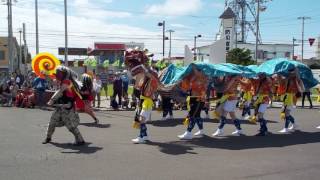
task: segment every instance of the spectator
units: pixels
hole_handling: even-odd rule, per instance
[[[12,102],[15,102],[15,99],[18,93],[19,87],[14,79],[11,79],[11,83],[12,82],[10,87],[9,87],[12,98]]]
[[[10,106],[12,105],[12,95],[10,91],[10,88],[7,83],[2,83],[0,86],[0,103],[1,105]]]
[[[52,89],[50,90],[57,91],[60,87],[60,86],[56,79],[53,79],[52,82]]]
[[[126,71],[125,69],[121,77],[123,89],[123,97],[126,98],[128,97],[128,92],[129,82],[129,78],[127,73],[127,69]]]
[[[30,72],[27,77],[27,78],[24,82],[22,86],[24,87],[22,88],[32,88],[32,84],[34,80],[36,77],[35,73],[34,72]]]
[[[108,72],[107,74],[106,69],[105,69],[98,75],[102,83],[102,89],[104,90],[105,94],[105,95],[107,98],[108,100]]]
[[[123,90],[121,76],[120,78],[120,74],[121,73],[117,72],[115,77],[113,81],[113,92],[112,101],[113,101],[117,103],[118,106],[121,105],[122,99],[122,92]],[[116,100],[116,96],[118,96],[118,102],[116,102]]]
[[[6,72],[1,72],[0,75],[0,84],[1,84],[5,83],[8,77],[7,76]]]
[[[134,108],[135,110],[137,107],[137,103],[139,102],[140,96],[141,95],[140,90],[136,89],[138,88],[133,87],[132,100],[131,105],[130,103],[130,108]],[[132,79],[132,84],[135,84],[135,81],[136,80]]]
[[[43,75],[36,77],[38,78],[35,78],[32,84],[32,87],[35,89],[36,103],[39,105],[40,109],[43,109],[45,104],[44,99],[45,99],[44,94],[45,96],[45,91],[48,85],[47,86],[47,82],[45,77],[45,75],[46,77],[45,72],[41,72],[42,74]]]
[[[310,106],[309,107],[310,109],[314,107],[313,106],[311,98],[311,93],[309,88],[306,88],[304,92],[303,91],[302,102],[302,108],[304,108],[304,101],[306,96],[307,96]]]
[[[24,82],[24,77],[21,73],[19,69],[17,69],[16,72],[16,76],[15,81],[19,88],[21,88]]]
[[[101,80],[99,76],[95,76],[94,80],[93,81],[93,85],[95,93],[95,95],[97,98],[97,107],[100,108],[101,96],[102,81]],[[95,107],[95,96],[93,99],[93,107]]]

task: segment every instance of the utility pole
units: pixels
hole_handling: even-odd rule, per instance
[[[301,48],[301,52],[302,50],[301,55],[301,62],[303,62],[304,52],[304,21],[312,18],[304,16],[303,16],[302,17],[298,17],[299,20],[302,20],[302,37],[301,44],[302,42]]]
[[[257,8],[256,23],[256,34],[255,32],[256,36],[255,49],[255,59],[257,63],[258,61],[258,56],[257,58],[258,54],[258,49],[259,33],[259,22],[260,6],[260,0],[257,0]]]
[[[163,44],[163,52],[162,50],[163,60],[165,56],[165,38],[166,40],[165,33],[165,21],[161,22],[160,23],[159,21],[158,26],[162,26],[163,27],[162,31],[163,29],[163,34],[162,38]]]
[[[36,31],[36,54],[40,53],[39,52],[39,39],[38,24],[38,0],[35,0],[35,17]]]
[[[18,68],[20,71],[20,64],[22,61],[22,30],[20,27],[19,32],[20,38],[19,42],[20,40],[19,45],[19,55]]]
[[[12,23],[12,0],[7,0],[8,12],[8,41],[7,39],[8,43],[8,48],[9,54],[8,58],[9,56],[8,63],[9,61],[8,68],[9,72],[13,72],[13,45],[12,38],[13,40]]]
[[[27,53],[27,49],[26,36],[26,27],[24,22],[23,25],[23,35],[24,47],[23,51],[24,49],[24,62],[25,74],[27,71],[27,55],[28,57]]]
[[[196,48],[197,48],[196,43],[197,38],[199,38],[203,36],[199,34],[200,35],[194,36],[194,61],[198,60],[197,59],[197,57]]]
[[[169,31],[169,39],[170,37],[169,46],[169,55],[168,56],[170,60],[171,57],[171,48],[172,50],[171,44],[172,36],[171,36],[173,32],[174,32],[176,31],[169,29],[171,30],[167,30],[168,33]]]
[[[65,16],[65,65],[68,66],[68,38],[67,23],[67,0],[64,0],[64,4]]]
[[[295,43],[296,40],[293,36],[292,43],[293,43],[292,46],[293,46],[292,51],[292,59],[294,59],[294,55]]]

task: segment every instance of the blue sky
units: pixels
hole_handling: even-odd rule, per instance
[[[200,34],[204,37],[198,39],[198,45],[204,45],[212,43],[214,39],[214,35],[218,32],[220,21],[218,18],[224,10],[224,0],[68,0],[69,19],[70,46],[77,47],[92,47],[94,41],[129,42],[127,41],[145,42],[148,49],[158,54],[161,52],[161,28],[157,26],[158,21],[166,20],[167,28],[175,30],[173,34],[173,55],[179,56],[183,55],[185,44],[193,47],[193,38],[196,34]],[[261,13],[261,25],[262,41],[266,43],[291,43],[293,35],[296,39],[301,39],[301,20],[297,20],[297,16],[310,16],[312,19],[305,22],[305,39],[320,36],[320,1],[310,0],[274,0],[267,3],[268,8],[265,12]],[[63,37],[63,0],[39,0],[39,6],[40,50],[57,54],[57,47],[64,45]],[[13,14],[15,36],[23,21],[27,26],[27,39],[31,52],[35,53],[34,18],[34,0],[21,0],[14,4]],[[6,35],[7,31],[6,16],[6,6],[0,6],[0,35]],[[310,57],[314,56],[315,47],[311,47],[306,43],[305,57]],[[248,41],[254,41],[250,32]],[[300,47],[297,47],[295,52],[300,53]]]

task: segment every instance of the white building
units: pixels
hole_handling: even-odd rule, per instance
[[[229,50],[236,48],[242,48],[249,49],[252,54],[252,58],[255,59],[255,44],[249,43],[236,42],[235,25],[235,15],[231,8],[227,8],[220,17],[222,24],[222,28],[223,32],[219,40],[209,45],[197,47],[197,60],[208,61],[212,63],[221,63],[226,62],[226,55]],[[292,58],[293,44],[259,44],[258,49],[257,58],[260,63],[266,60],[274,58]]]

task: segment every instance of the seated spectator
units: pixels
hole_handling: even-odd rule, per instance
[[[45,101],[44,103],[45,97],[45,91],[47,87],[47,82],[45,72],[41,72],[42,74],[42,75],[35,78],[32,84],[32,87],[35,89],[36,103],[40,108],[41,109],[43,109],[45,105]]]
[[[7,83],[3,83],[0,87],[0,104],[6,106],[11,106],[12,104],[12,96],[9,85]]]
[[[19,87],[14,79],[11,79],[12,84],[11,84],[9,88],[10,90],[10,92],[12,96],[12,102],[15,102],[15,99],[18,93]]]
[[[17,69],[16,72],[16,76],[15,80],[16,84],[20,87],[18,88],[21,88],[24,82],[24,77],[21,73],[19,69]]]

